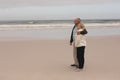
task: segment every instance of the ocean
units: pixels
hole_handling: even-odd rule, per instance
[[[24,20],[22,21],[0,21],[0,37],[16,37],[33,38],[55,38],[59,39],[64,38],[69,38],[71,30],[74,25],[73,21],[71,20]],[[88,29],[88,36],[97,36],[114,35],[120,35],[120,20],[118,19],[111,19],[107,20],[83,20],[81,21],[85,24],[87,31]]]

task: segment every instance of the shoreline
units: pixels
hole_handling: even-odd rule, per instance
[[[23,30],[9,31],[0,31],[0,38],[4,39],[2,38],[8,39],[6,38],[11,39],[9,38],[18,39],[23,39],[21,38],[26,39],[68,39],[70,38],[71,30],[73,29],[45,29],[41,30]],[[108,29],[104,28],[98,29],[100,28],[96,29],[98,28],[94,29],[87,29],[88,31],[88,35],[86,36],[90,37],[89,36],[91,37],[94,36],[92,37],[97,36],[109,36],[120,35],[120,28],[110,28]]]
[[[45,40],[46,41],[50,40],[50,41],[54,40],[52,41],[57,40],[69,40],[69,38],[39,38],[25,37],[0,37],[0,41],[28,41],[26,40],[30,41],[35,40],[36,41],[40,41],[38,40],[42,41]],[[86,38],[88,39],[89,37],[90,39],[95,38],[107,38],[105,37],[112,38],[116,38],[120,37],[120,35],[104,35],[92,36],[88,36],[87,34]]]

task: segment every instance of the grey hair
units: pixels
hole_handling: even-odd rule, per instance
[[[82,20],[80,18],[76,18],[80,21]]]

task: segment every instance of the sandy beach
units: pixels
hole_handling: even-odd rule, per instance
[[[115,35],[117,36],[88,36],[87,41],[87,46],[85,56],[86,54],[86,61],[84,70],[79,71],[74,68],[70,67],[70,63],[71,65],[73,63],[72,52],[72,46],[69,46],[69,40],[60,39],[52,40],[47,39],[45,40],[34,39],[20,40],[8,39],[6,40],[0,39],[0,80],[120,80],[120,62],[119,64],[120,58],[119,59],[120,53],[119,55],[120,51],[120,35]]]

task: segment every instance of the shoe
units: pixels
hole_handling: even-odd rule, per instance
[[[71,64],[72,67],[76,67],[78,65],[75,64]]]
[[[83,69],[83,67],[78,67],[78,69]]]
[[[76,67],[77,68],[79,68],[78,64]]]
[[[76,66],[76,68],[81,69],[83,69],[83,67]]]

